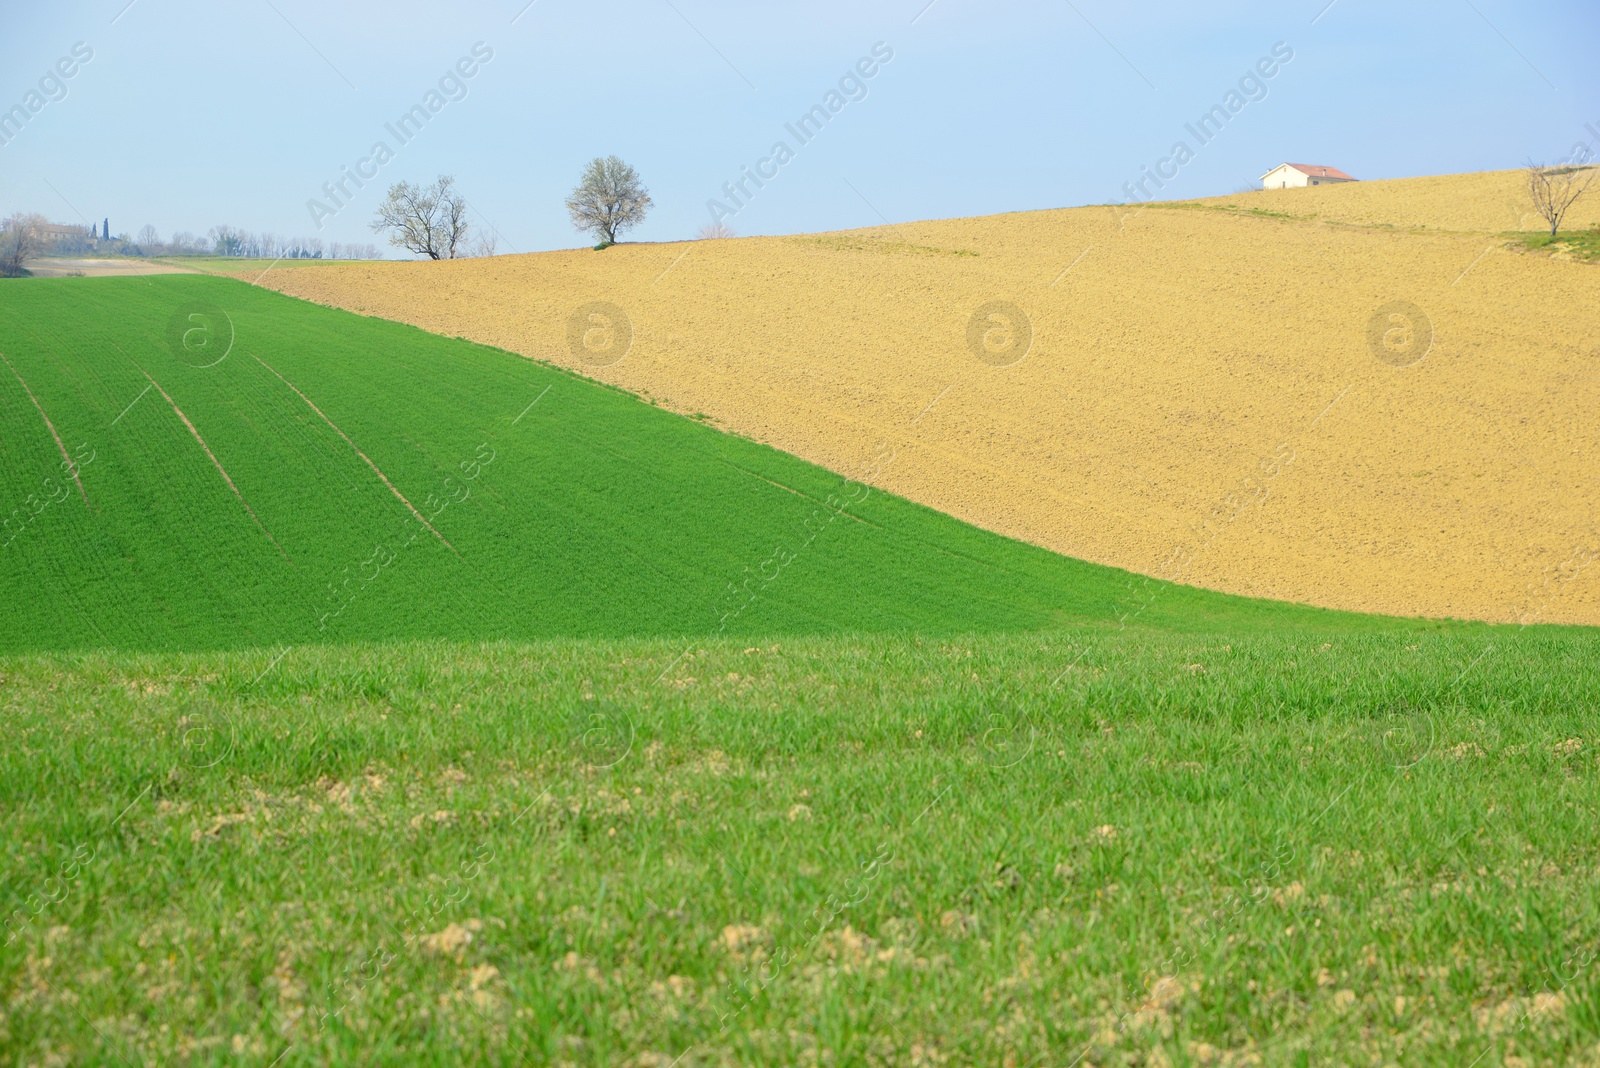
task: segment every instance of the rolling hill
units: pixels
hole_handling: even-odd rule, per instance
[[[830,396],[831,408],[773,406],[770,429],[812,418],[860,435],[837,472],[708,425],[713,405],[677,413],[569,369],[210,276],[6,282],[0,304],[0,1050],[33,1064],[1577,1063],[1600,1039],[1600,984],[1575,961],[1589,959],[1599,801],[1596,631],[1388,618],[1244,598],[1085,563],[959,521],[871,485],[971,476],[975,506],[1029,484],[937,449],[959,417],[972,449],[1025,416],[998,407],[973,420],[1016,335],[977,339],[967,374],[877,438],[866,407],[893,395],[893,334],[855,336],[855,304],[762,327],[795,348],[745,380],[737,334],[662,303],[660,320],[582,303],[555,320],[567,360],[615,378],[662,343],[669,310],[729,402]],[[1304,437],[1197,513],[1199,542],[1174,538],[1166,558],[1193,572],[1303,498],[1292,478],[1326,458]],[[1205,470],[1231,433],[1191,430],[1207,390],[1156,367],[1149,397],[1118,396],[1167,414],[1144,429],[1172,463]],[[1096,444],[1080,427],[1039,423],[1062,437],[1060,470],[1125,480],[1150,446],[1114,434]],[[432,283],[482,276],[511,306],[552,301],[526,263],[454,264],[414,272]],[[842,234],[781,254],[880,263],[889,279],[936,252]],[[1137,526],[1157,489],[1064,511],[1085,529],[1154,537]],[[1526,594],[1536,620],[1582,605],[1580,564]],[[1299,226],[1205,207],[1168,210],[1153,226]],[[658,278],[759,242],[696,246]],[[619,249],[593,263],[637,267],[663,250]]]
[[[897,459],[874,475],[874,485],[985,528],[1082,559],[1214,589],[1359,611],[1519,622],[1600,623],[1600,583],[1573,580],[1600,555],[1600,489],[1585,472],[1600,447],[1591,413],[1600,402],[1600,269],[1527,249],[1514,231],[1535,226],[1516,171],[1355,183],[1132,208],[1102,206],[887,226],[845,233],[634,246],[438,263],[367,264],[265,274],[260,284],[313,300],[484,342],[588,374],[842,473],[887,441]],[[572,316],[596,302],[621,310],[632,344],[619,360],[573,343]],[[1600,221],[1600,199],[1576,207],[1567,226],[1579,230]]]
[[[1348,625],[1335,614],[1149,583],[994,535],[566,372],[468,342],[312,305],[224,278],[166,276],[144,279],[70,279],[14,285],[0,309],[0,483],[8,503],[0,562],[0,595],[11,608],[0,625],[0,651],[124,648],[170,650],[418,638],[495,639],[912,631],[932,633],[1016,631],[1123,618],[1172,625]],[[889,446],[861,453],[854,471],[867,479],[900,462]]]

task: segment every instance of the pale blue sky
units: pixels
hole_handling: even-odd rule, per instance
[[[640,169],[657,207],[633,240],[673,240],[691,236],[708,218],[707,202],[784,139],[795,154],[730,222],[738,234],[791,233],[932,218],[1109,202],[1188,134],[1184,130],[1281,41],[1295,55],[1166,188],[1162,198],[1227,193],[1284,160],[1336,165],[1363,179],[1516,167],[1530,158],[1560,160],[1582,139],[1600,147],[1600,76],[1592,59],[1600,34],[1600,6],[1592,0],[1335,0],[1120,1],[1114,0],[854,0],[778,4],[698,0],[484,0],[339,4],[309,0],[125,0],[40,4],[0,0],[0,110],[19,104],[80,40],[95,54],[0,151],[0,214],[33,209],[65,222],[110,215],[113,231],[203,231],[216,224],[341,241],[377,241],[365,226],[387,182],[451,172],[475,209],[501,233],[500,252],[579,246],[561,203],[588,158],[616,153]],[[383,128],[416,103],[479,41],[494,54],[406,146]],[[880,41],[894,52],[816,138],[803,146],[784,128],[816,104]],[[396,155],[317,232],[306,202],[360,161],[381,138]]]

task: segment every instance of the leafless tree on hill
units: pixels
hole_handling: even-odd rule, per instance
[[[390,244],[433,259],[453,259],[465,254],[469,231],[466,200],[454,189],[453,178],[441,174],[431,186],[420,187],[404,180],[391,186],[371,225],[373,232],[387,233]]]
[[[733,238],[737,235],[727,224],[719,220],[705,223],[695,235],[695,240],[717,240]]]
[[[21,277],[24,273],[24,262],[43,251],[45,244],[42,232],[49,222],[41,215],[29,213],[15,213],[0,223],[0,277]]]
[[[604,245],[614,244],[621,231],[631,228],[642,222],[653,203],[636,170],[616,156],[593,159],[586,167],[577,186],[566,200],[570,218],[578,231],[594,233]]]
[[[1597,169],[1574,166],[1550,167],[1530,162],[1526,170],[1529,193],[1536,211],[1549,223],[1551,236],[1555,237],[1563,219],[1573,204],[1587,192],[1597,173]]]

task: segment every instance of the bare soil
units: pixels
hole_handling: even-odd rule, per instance
[[[134,259],[54,258],[26,261],[26,267],[35,277],[46,278],[75,276],[96,277],[189,273],[193,272],[171,265]]]

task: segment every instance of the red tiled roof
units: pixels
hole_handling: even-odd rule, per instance
[[[1323,177],[1355,181],[1354,177],[1336,168],[1320,165],[1311,165],[1295,163],[1287,163],[1286,165],[1312,177]]]

